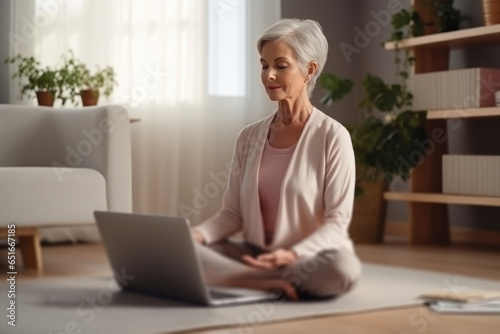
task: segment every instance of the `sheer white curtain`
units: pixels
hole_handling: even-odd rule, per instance
[[[70,49],[90,67],[111,65],[117,73],[119,86],[108,100],[103,99],[100,103],[120,103],[128,105],[132,117],[141,118],[140,122],[132,124],[134,211],[161,214],[183,214],[195,224],[215,213],[219,207],[225,186],[227,172],[236,136],[243,126],[272,112],[276,106],[268,101],[260,82],[260,66],[255,44],[259,32],[280,18],[280,0],[28,0],[12,1],[12,31],[18,36],[11,40],[11,54],[33,54],[45,65],[55,65],[62,55]],[[228,52],[234,52],[236,46],[243,63],[214,61],[214,55],[222,57]],[[242,40],[225,37],[224,29],[233,29],[235,22],[243,22]],[[11,101],[16,104],[17,86],[12,86]],[[237,86],[241,89],[224,94],[224,88]],[[212,90],[214,77],[223,86]],[[218,27],[219,35],[214,35],[213,26]]]

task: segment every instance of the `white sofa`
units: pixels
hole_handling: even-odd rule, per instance
[[[20,246],[25,266],[39,270],[42,269],[40,245],[40,228],[42,238],[58,240],[62,236],[53,227],[72,227],[72,229],[63,229],[65,234],[72,233],[67,237],[73,240],[91,240],[99,239],[93,216],[93,210],[102,210],[132,212],[130,123],[126,108],[119,106],[107,106],[76,108],[56,108],[13,105],[0,105],[0,237],[5,238],[8,233],[7,225],[16,224],[16,237],[20,242]]]

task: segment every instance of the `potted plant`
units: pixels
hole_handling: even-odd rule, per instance
[[[39,105],[48,106],[53,106],[54,102],[61,90],[61,84],[58,71],[49,67],[42,67],[39,61],[38,61],[32,56],[28,57],[24,57],[19,54],[17,56],[8,58],[4,62],[8,64],[17,64],[17,70],[12,76],[12,78],[19,78],[19,86],[21,87],[20,98],[32,98],[35,92]]]
[[[68,99],[74,106],[78,105],[82,77],[83,77],[87,70],[84,64],[79,61],[74,55],[74,53],[70,50],[67,55],[63,55],[61,61],[62,63],[59,68],[59,84],[62,88],[58,96],[62,100],[63,106]]]
[[[101,70],[98,66],[96,70],[92,75],[88,70],[82,78],[83,88],[80,93],[81,94],[82,102],[84,106],[91,105],[96,105],[100,95],[103,94],[107,99],[113,91],[114,87],[117,83],[115,79],[115,73],[112,67],[108,66],[102,69]]]
[[[93,74],[86,64],[77,59],[70,49],[69,54],[65,56],[61,71],[61,76],[64,80],[66,84],[66,91],[67,97],[73,101],[75,101],[76,97],[80,96],[82,101],[83,106],[87,106],[96,105],[101,94],[107,97],[109,97],[113,91],[114,87],[117,83],[115,79],[116,75],[112,67],[108,66],[103,69],[97,68]]]
[[[434,49],[431,54],[426,49],[415,49],[411,57],[409,48],[404,51],[404,56],[401,56],[401,51],[398,46],[402,40],[429,34],[440,33],[458,30],[462,21],[467,18],[461,14],[461,11],[453,7],[454,0],[415,0],[412,7],[409,10],[404,8],[397,12],[392,16],[391,23],[393,29],[389,42],[395,42],[395,62],[397,66],[401,63],[401,58],[407,59],[414,62],[415,58],[424,58],[431,57],[436,60],[432,67],[436,69],[443,68],[448,68],[450,48]],[[427,66],[426,71],[431,70]],[[416,66],[420,66],[417,62]]]
[[[97,104],[98,99],[101,94],[109,98],[116,84],[115,73],[112,67],[108,66],[103,69],[97,68],[93,74],[85,64],[75,57],[74,53],[70,49],[69,53],[61,57],[61,64],[55,69],[48,67],[42,67],[40,63],[33,56],[25,57],[20,55],[4,60],[9,64],[17,64],[17,71],[13,74],[12,78],[19,78],[19,82],[21,89],[21,98],[31,97],[35,92],[40,105],[52,106],[55,100],[60,99],[63,106],[70,100],[76,106],[78,103],[78,98],[80,95],[84,106]]]
[[[397,12],[392,17],[391,22],[393,29],[390,40],[393,41],[399,41],[411,37],[416,37],[429,34],[446,32],[458,30],[461,22],[465,19],[460,10],[453,7],[455,0],[428,0],[416,2],[409,10],[404,8]]]

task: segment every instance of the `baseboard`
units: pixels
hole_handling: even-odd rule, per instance
[[[457,227],[451,227],[451,239],[453,243],[461,243],[474,244],[488,246],[496,246],[500,245],[500,231],[494,231],[480,230]],[[386,236],[402,238],[409,240],[410,231],[408,222],[398,221],[386,221],[385,234]]]

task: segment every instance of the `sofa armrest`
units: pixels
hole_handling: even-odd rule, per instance
[[[65,174],[69,171],[61,167],[88,168],[97,170],[104,176],[107,186],[108,210],[128,212],[132,211],[132,192],[130,126],[127,108],[115,105],[79,108],[54,108],[11,105],[0,105],[0,167],[7,166],[12,167],[25,166],[52,167],[60,183],[64,181]]]

